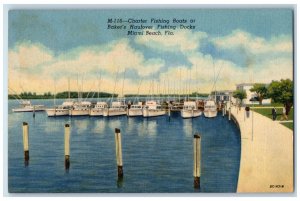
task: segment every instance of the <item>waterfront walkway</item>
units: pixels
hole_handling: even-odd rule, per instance
[[[232,115],[239,125],[241,133],[241,153],[240,168],[237,191],[238,193],[257,192],[293,192],[293,131],[278,123],[258,113],[251,111],[249,118],[246,117],[245,112],[245,108],[242,107],[239,112],[236,107],[232,107]]]

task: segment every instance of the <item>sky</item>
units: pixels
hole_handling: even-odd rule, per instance
[[[29,91],[38,93],[67,91],[70,82],[70,91],[102,91],[119,93],[119,95],[133,93],[145,94],[150,93],[181,93],[194,92],[209,93],[215,88],[219,90],[234,90],[239,83],[269,83],[273,80],[288,79],[293,79],[293,10],[287,9],[198,9],[119,9],[77,10],[10,10],[8,21],[8,72],[10,93]],[[149,22],[152,18],[170,20],[169,26],[175,24],[171,22],[174,18],[178,20],[187,19],[186,25],[196,26],[194,30],[182,29],[173,30],[174,35],[165,35],[157,36],[149,35],[135,36],[127,35],[127,30],[117,30],[107,29],[109,18],[116,19],[145,19]],[[148,22],[142,25],[153,25]],[[190,23],[191,19],[196,21]]]

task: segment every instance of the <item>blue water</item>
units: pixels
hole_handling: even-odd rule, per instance
[[[11,109],[18,106],[18,102],[10,100],[8,108],[8,182],[9,192],[36,193],[52,193],[56,192],[75,193],[79,192],[102,193],[116,192],[159,193],[168,192],[172,193],[185,192],[236,192],[239,171],[240,153],[240,133],[233,121],[229,121],[220,114],[215,118],[209,119],[202,116],[194,119],[182,119],[179,113],[172,113],[171,120],[166,116],[151,118],[127,118],[126,116],[106,118],[102,117],[64,117],[48,118],[45,112],[37,112],[34,119],[31,113],[12,113]],[[194,133],[201,133],[202,138],[201,181],[201,188],[196,190],[193,186],[193,137]],[[122,136],[124,180],[120,182],[117,181],[117,167],[116,163],[114,133],[114,128],[120,128]],[[70,168],[68,172],[65,171],[64,162],[64,126],[67,122],[71,124],[71,139]],[[22,121],[29,123],[29,148],[30,157],[29,166],[25,167],[22,139]],[[50,105],[54,102],[49,100],[36,100],[32,103]]]

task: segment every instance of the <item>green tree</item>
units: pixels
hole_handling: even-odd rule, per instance
[[[293,82],[289,79],[282,79],[279,81],[272,81],[268,88],[268,96],[275,102],[284,104],[284,106],[286,110],[286,115],[288,115],[293,104]]]
[[[233,92],[233,97],[239,100],[240,100],[240,104],[241,104],[243,99],[247,98],[247,96],[246,91],[242,90],[237,90]]]
[[[258,101],[259,99],[259,104],[262,105],[262,100],[267,97],[268,93],[268,90],[266,85],[264,84],[256,83],[250,90],[251,92],[255,92],[257,95]]]

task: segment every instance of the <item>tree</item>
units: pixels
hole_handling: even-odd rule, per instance
[[[268,88],[268,96],[275,102],[284,104],[286,111],[286,115],[288,115],[293,104],[293,82],[289,79],[282,79],[279,81],[272,81]]]
[[[243,99],[247,98],[247,96],[246,91],[242,90],[237,90],[233,92],[233,97],[240,100],[240,102],[241,104]]]
[[[257,95],[258,101],[259,99],[259,104],[262,105],[262,100],[267,97],[268,93],[268,90],[266,85],[264,84],[256,83],[250,90],[251,92],[255,92]]]

